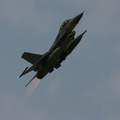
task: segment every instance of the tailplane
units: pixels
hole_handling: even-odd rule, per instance
[[[32,53],[24,52],[22,56],[20,57],[22,58],[29,62],[29,63],[33,64],[37,62],[42,56],[42,55]]]
[[[33,81],[36,77],[36,74],[25,86],[26,87],[31,81],[32,83],[32,79]]]

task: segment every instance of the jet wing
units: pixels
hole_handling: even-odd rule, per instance
[[[36,63],[42,56],[42,55],[32,53],[24,52],[22,56],[20,57],[31,63],[32,64]]]
[[[19,77],[19,78],[28,73],[32,71],[32,70],[36,70],[38,68],[39,64],[38,60],[37,62],[30,67],[31,68],[26,67],[26,68]]]
[[[46,52],[44,55],[41,55],[41,56],[39,55],[38,56],[40,56],[40,58],[38,57],[39,59],[30,68],[26,67],[26,69],[23,71],[23,73],[20,75],[20,77],[32,71],[33,70],[36,71],[40,65],[40,64],[42,65],[42,64],[44,64],[44,62],[46,62],[47,59],[48,59],[49,56],[49,52]],[[27,55],[33,55],[33,56],[36,56],[36,54],[27,53],[25,52],[25,53],[23,53],[22,58],[24,58],[26,60],[31,62],[31,60],[28,58],[26,57]],[[37,58],[37,57],[36,57]],[[34,60],[35,61],[35,60]],[[33,61],[32,61],[33,62]]]

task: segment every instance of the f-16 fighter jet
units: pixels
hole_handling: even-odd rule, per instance
[[[86,30],[81,34],[75,38],[75,36],[76,32],[73,30],[79,22],[82,17],[84,12],[83,12],[70,19],[64,21],[60,27],[60,29],[56,38],[53,44],[49,50],[47,52],[42,55],[36,54],[25,52],[23,53],[22,58],[31,63],[33,65],[30,68],[26,67],[26,68],[20,76],[20,77],[32,71],[35,71],[36,73],[36,75],[27,83],[25,87],[35,78],[41,79],[47,75],[49,73],[53,72],[54,68],[58,69],[61,65],[62,61],[66,59],[67,56],[71,53],[81,40],[83,36],[87,30]]]

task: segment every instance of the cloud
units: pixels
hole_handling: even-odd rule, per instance
[[[112,76],[110,80],[110,84],[114,93],[114,94],[117,96],[115,97],[120,96],[120,71],[116,69],[114,70],[113,71]]]
[[[62,84],[60,79],[57,78],[55,79],[51,81],[50,81],[47,91],[53,94],[59,93],[57,92],[61,89],[59,89],[61,85]]]
[[[59,20],[57,19],[61,17],[61,14],[56,12],[57,11],[49,11],[46,9],[47,10],[40,8],[42,9],[37,8],[37,3],[38,3],[37,1],[29,0],[30,1],[26,0],[20,0],[22,1],[16,0],[18,1],[14,0],[2,0],[0,6],[0,12],[3,23],[5,22],[6,23],[9,25],[11,24],[12,26],[16,26],[20,28],[22,27],[22,28],[26,26],[26,28],[37,29],[41,34],[48,30],[52,24],[53,27],[54,25],[54,21]]]
[[[0,117],[1,120],[22,120],[20,119],[25,120],[32,120],[36,119],[45,120],[47,119],[47,112],[46,114],[45,110],[41,109],[41,108],[38,110],[33,109],[29,106],[31,105],[27,106],[27,104],[29,101],[20,100],[18,97],[11,95],[3,95],[0,99],[1,106]]]
[[[26,1],[22,0],[20,1],[16,0],[18,1],[14,0],[4,0],[6,1],[2,0],[1,3],[0,8],[1,6],[1,11],[3,18],[8,20],[9,21],[14,22],[23,21],[21,20],[27,17],[27,12],[28,14],[30,10],[31,13],[34,4],[33,3],[31,0],[28,2],[25,0]]]
[[[105,35],[107,34],[105,33],[111,32],[112,28],[111,30],[111,27],[114,26],[114,21],[116,20],[115,18],[119,8],[118,6],[119,2],[118,0],[109,0],[111,1],[107,0],[105,0],[97,1],[94,0],[90,1],[91,4],[87,6],[90,6],[87,8],[86,6],[87,11],[86,9],[85,14],[86,14],[88,15],[84,16],[85,19],[83,23],[84,26],[87,26],[88,30],[88,32],[92,32],[91,31],[98,36],[101,33]],[[92,4],[93,2],[95,4]]]

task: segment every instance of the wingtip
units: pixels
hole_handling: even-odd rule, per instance
[[[87,31],[86,29],[83,33],[83,36]]]
[[[83,32],[86,33],[88,31],[86,30]]]

